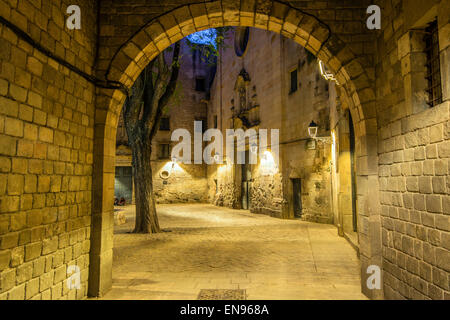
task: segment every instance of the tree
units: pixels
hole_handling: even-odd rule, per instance
[[[155,196],[153,191],[152,170],[150,160],[152,149],[152,140],[156,133],[164,110],[176,89],[179,70],[180,42],[174,44],[171,64],[166,62],[165,53],[161,53],[146,67],[133,85],[131,94],[126,99],[123,111],[124,121],[130,147],[132,151],[132,167],[134,179],[136,207],[136,220],[134,233],[155,233],[160,232],[160,228],[156,210]]]
[[[132,165],[135,189],[136,211],[136,221],[134,233],[154,233],[161,232],[156,211],[156,204],[153,190],[152,171],[150,159],[152,151],[152,140],[158,130],[161,117],[171,98],[180,98],[176,93],[180,62],[180,42],[177,42],[173,47],[169,47],[166,51],[160,54],[146,67],[133,85],[131,94],[126,99],[123,110],[124,122],[128,138],[128,143],[132,151]],[[219,48],[225,48],[226,34],[230,28],[216,28],[212,33],[208,31],[195,33],[200,44],[188,40],[186,43],[192,52],[198,51],[203,61],[211,65],[216,64],[216,59],[219,55]],[[165,58],[169,52],[174,52],[169,64]]]

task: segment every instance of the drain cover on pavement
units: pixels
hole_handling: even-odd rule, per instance
[[[246,300],[246,293],[245,289],[201,289],[199,294],[197,300]]]

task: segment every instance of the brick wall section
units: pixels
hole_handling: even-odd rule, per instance
[[[20,39],[6,27],[0,25],[0,230],[0,299],[79,299],[86,296],[90,245],[92,165],[93,157],[94,87],[85,80],[42,54]],[[28,33],[37,42],[88,73],[93,69],[95,34],[95,9],[92,1],[62,1],[38,0],[28,1],[0,0],[0,14]],[[82,9],[83,32],[72,32],[65,28],[64,12],[69,4],[79,4]],[[78,265],[81,270],[82,285],[80,290],[69,290],[65,283],[68,265]]]
[[[449,165],[450,151],[449,103],[448,84],[450,80],[448,72],[449,64],[449,1],[436,1],[438,17],[444,102],[436,107],[423,109],[416,97],[425,94],[412,85],[413,92],[404,89],[409,85],[408,76],[423,65],[423,62],[406,63],[410,57],[409,51],[418,48],[424,34],[405,43],[405,35],[413,26],[413,17],[407,12],[416,12],[419,7],[420,14],[424,14],[431,8],[433,3],[421,3],[392,1],[380,1],[385,21],[378,38],[378,53],[376,62],[379,136],[379,175],[381,202],[384,280],[385,297],[391,299],[450,299],[449,285],[450,281],[450,226]]]

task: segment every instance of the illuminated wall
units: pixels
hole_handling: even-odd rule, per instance
[[[242,69],[248,73],[249,79],[247,86],[248,94],[258,104],[260,123],[256,128],[269,129],[280,129],[280,160],[277,166],[271,163],[269,154],[258,160],[258,164],[251,166],[251,178],[249,190],[250,208],[252,212],[287,218],[293,218],[292,197],[292,179],[300,178],[302,182],[303,219],[320,222],[333,223],[331,199],[329,163],[331,159],[330,146],[318,142],[314,150],[305,148],[308,141],[307,128],[312,119],[320,125],[319,135],[330,135],[329,124],[329,110],[334,103],[335,93],[329,94],[335,89],[320,76],[317,60],[302,47],[278,34],[251,28],[247,46],[242,56],[238,56],[234,49],[234,31],[230,33],[226,49],[221,52],[221,58],[211,92],[211,100],[208,106],[208,121],[211,127],[217,117],[218,128],[224,131],[237,123],[231,121],[233,112],[232,107],[237,108],[236,95],[236,80]],[[242,188],[242,165],[208,168],[209,201],[218,205],[241,208]],[[293,70],[297,70],[297,91],[290,92],[291,79],[290,75]]]

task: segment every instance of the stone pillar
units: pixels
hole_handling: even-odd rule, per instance
[[[89,296],[102,296],[112,287],[112,272],[114,213],[114,195],[115,151],[116,131],[118,115],[113,113],[113,111],[106,111],[110,99],[103,89],[98,91],[97,98],[97,105],[95,117],[93,180],[91,242],[89,280],[89,287],[88,292]]]

